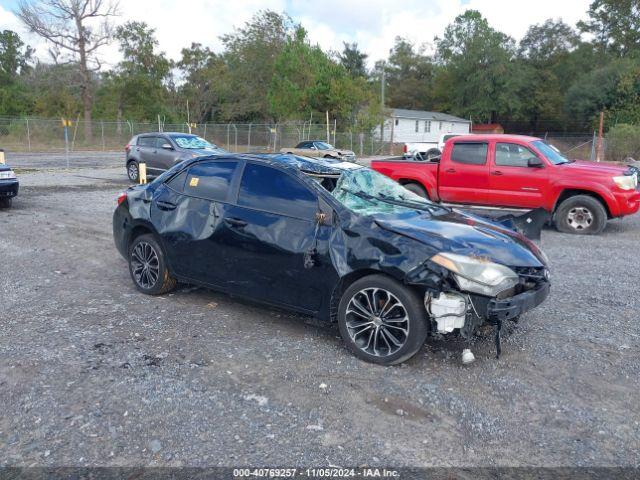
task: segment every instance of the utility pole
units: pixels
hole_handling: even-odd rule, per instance
[[[602,151],[603,135],[603,131],[604,113],[602,110],[600,113],[599,129],[598,134],[598,143],[596,155],[596,161],[599,162],[602,160]]]
[[[384,141],[384,134],[385,112],[385,88],[386,62],[382,61],[381,84],[381,126],[380,124],[381,132],[381,146]]]

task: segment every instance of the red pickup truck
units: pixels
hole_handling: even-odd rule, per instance
[[[555,225],[562,232],[582,234],[596,234],[603,230],[608,219],[620,217],[636,213],[640,206],[640,196],[637,174],[624,167],[567,159],[558,150],[539,138],[516,135],[471,135],[453,138],[446,142],[441,158],[434,161],[402,160],[384,160],[372,161],[371,168],[399,182],[412,192],[437,202],[483,207],[503,207],[508,210],[543,208],[552,214]]]

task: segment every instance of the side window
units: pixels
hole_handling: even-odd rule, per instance
[[[419,131],[419,120],[416,120],[415,123],[415,132],[418,133]]]
[[[480,165],[486,164],[487,154],[487,143],[472,143],[466,142],[464,143],[455,143],[452,150],[451,159],[453,162],[465,164]]]
[[[427,133],[431,132],[431,121],[426,120],[424,126],[424,132]]]
[[[139,137],[138,140],[138,146],[151,147],[155,147],[156,137],[154,136],[147,136],[143,137]]]
[[[155,146],[158,148],[163,148],[161,147],[165,144],[171,144],[169,140],[167,138],[159,136],[160,137],[156,137],[156,141]]]
[[[187,179],[187,170],[184,170],[179,174],[170,179],[166,184],[170,188],[175,191],[179,193],[183,193],[186,177]]]
[[[184,193],[190,195],[204,198],[216,201],[225,201],[228,195],[231,182],[238,163],[234,161],[229,162],[217,161],[196,164],[189,169],[184,187]]]
[[[520,145],[508,143],[496,143],[495,161],[495,165],[500,166],[528,167],[528,162],[530,158],[536,158],[536,155],[532,151],[525,147]]]
[[[238,203],[239,205],[312,221],[318,209],[317,197],[301,182],[293,177],[279,170],[266,166],[247,163],[245,167],[241,182]]]

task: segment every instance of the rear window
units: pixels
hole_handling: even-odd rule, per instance
[[[184,184],[184,193],[190,195],[216,201],[226,201],[228,196],[231,182],[237,166],[237,162],[219,162],[205,162],[196,164],[189,169],[186,180]]]
[[[147,136],[143,137],[139,137],[138,140],[137,145],[140,146],[154,147],[156,146],[155,142],[157,137],[153,136]]]
[[[451,156],[451,160],[457,163],[477,165],[482,165],[486,164],[487,156],[487,143],[478,143],[463,142],[454,144]]]

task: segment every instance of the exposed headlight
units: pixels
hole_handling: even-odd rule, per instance
[[[4,171],[0,172],[0,180],[9,179],[13,179],[17,178],[15,173],[13,171],[9,170],[10,171]]]
[[[638,181],[636,172],[632,175],[627,175],[612,177],[617,186],[623,190],[633,190],[637,187]]]
[[[480,294],[492,297],[496,296],[500,293],[513,287],[519,283],[519,278],[517,274],[508,267],[483,259],[450,253],[438,253],[430,259],[435,263],[454,273],[455,278],[461,290]]]

